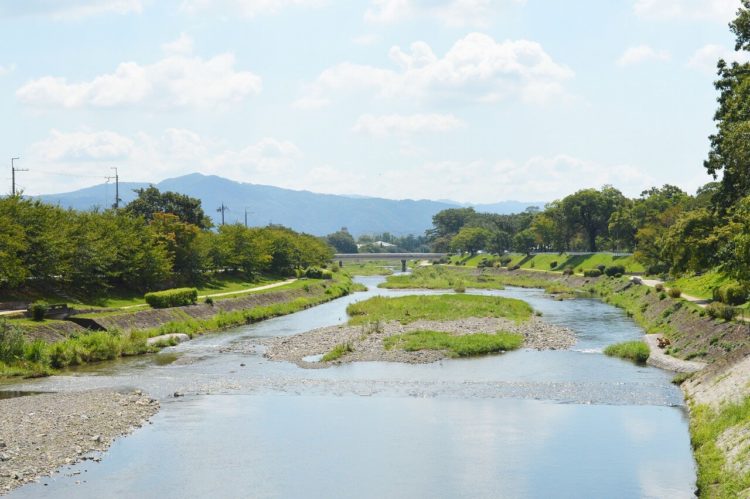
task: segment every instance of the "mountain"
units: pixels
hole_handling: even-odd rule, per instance
[[[458,203],[423,200],[393,200],[369,197],[322,194],[237,182],[216,176],[210,176],[194,173],[153,184],[161,191],[174,191],[201,199],[204,210],[218,225],[221,221],[221,215],[217,210],[223,204],[229,208],[225,213],[225,223],[244,222],[245,209],[248,213],[248,225],[279,224],[316,235],[325,235],[346,227],[354,235],[389,232],[395,235],[420,234],[432,226],[432,216],[441,210],[459,207]],[[95,206],[108,207],[114,202],[114,184],[104,184],[67,193],[43,195],[36,198],[46,202],[81,210],[90,209]],[[537,203],[509,202],[477,206],[478,211],[489,211],[499,213],[517,212]],[[123,205],[135,198],[133,190],[151,185],[146,183],[120,183],[120,196]]]

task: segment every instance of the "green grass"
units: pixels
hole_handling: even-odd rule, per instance
[[[520,300],[497,297],[470,295],[452,295],[418,296],[410,296],[390,298],[382,297],[375,297],[368,300],[352,304],[347,307],[347,312],[350,316],[350,324],[364,324],[380,320],[384,321],[397,320],[404,324],[410,323],[421,319],[442,321],[453,320],[470,317],[500,317],[518,321],[526,320],[531,317],[533,310],[528,304]]]
[[[321,360],[323,362],[331,362],[339,359],[346,354],[353,351],[351,344],[347,343],[343,343],[337,345],[329,352],[324,355]]]
[[[564,254],[537,254],[529,256],[521,254],[510,254],[512,259],[509,266],[519,265],[525,269],[562,272],[565,267],[571,267],[577,271],[580,268],[595,268],[599,265],[609,266],[614,265],[623,265],[628,273],[633,272],[643,273],[646,269],[631,256],[616,256],[606,253],[597,253],[578,255]],[[456,256],[451,259],[453,264],[459,263],[466,266],[474,267],[485,258],[492,260],[494,255],[481,254],[473,257],[463,256]],[[552,262],[557,262],[557,266],[553,270],[550,266]]]
[[[682,277],[674,280],[667,283],[667,287],[678,287],[684,293],[688,295],[709,300],[713,298],[713,289],[729,283],[736,282],[731,279],[715,271],[707,272],[700,276],[691,275]]]
[[[481,333],[457,336],[445,332],[427,331],[415,331],[409,333],[387,337],[384,341],[384,347],[389,350],[395,348],[407,351],[430,350],[447,350],[452,357],[467,357],[514,350],[520,347],[523,343],[523,335],[510,333],[500,332],[496,334],[489,334]]]
[[[639,363],[644,363],[648,360],[650,353],[648,345],[641,341],[628,341],[609,346],[604,349],[605,355],[630,360]]]
[[[739,473],[726,466],[726,459],[721,449],[717,445],[717,440],[726,430],[742,424],[746,429],[750,422],[750,397],[746,397],[742,403],[722,406],[719,410],[715,410],[705,405],[696,406],[691,408],[691,417],[690,426],[691,440],[698,468],[697,484],[700,497],[710,498],[739,497],[740,493],[750,487],[750,472]],[[747,451],[739,459],[750,460]]]
[[[394,270],[400,271],[401,267],[400,261],[396,260],[383,260],[360,262],[352,262],[344,260],[343,270],[354,276],[369,276],[380,275],[385,276],[393,274]],[[337,265],[338,261],[333,263]]]
[[[486,274],[478,275],[472,275],[472,271],[441,266],[418,267],[410,274],[387,277],[389,278],[378,287],[393,289],[453,289],[462,285],[466,288],[483,289],[504,289],[501,275]]]

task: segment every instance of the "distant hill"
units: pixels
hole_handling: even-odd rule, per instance
[[[216,211],[223,203],[230,208],[225,214],[226,223],[242,222],[247,208],[249,225],[279,224],[316,235],[326,235],[346,226],[353,235],[388,232],[395,235],[420,234],[432,226],[432,216],[441,210],[463,206],[453,202],[421,200],[393,200],[369,197],[322,194],[237,182],[216,176],[208,176],[196,173],[165,180],[154,185],[162,191],[175,191],[201,199],[204,210],[218,225],[222,216]],[[114,201],[114,184],[104,184],[67,193],[37,196],[41,201],[82,210],[98,207],[110,207]],[[526,207],[541,204],[512,202],[476,206],[477,211],[508,213],[523,211]],[[124,205],[135,197],[133,190],[151,185],[147,183],[120,183],[120,197]]]

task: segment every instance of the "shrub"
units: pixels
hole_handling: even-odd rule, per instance
[[[566,275],[573,275],[574,273],[574,271],[572,267],[567,267],[563,269],[563,274]]]
[[[168,290],[148,293],[144,295],[145,301],[153,308],[166,308],[190,305],[197,303],[198,293],[197,288],[178,288]]]
[[[599,277],[603,274],[602,273],[598,268],[594,268],[592,269],[588,269],[584,270],[584,276],[587,277],[591,277],[596,278],[594,277]]]
[[[530,268],[535,268],[535,261],[532,260],[530,263]]]
[[[604,351],[605,355],[631,360],[638,363],[644,363],[649,359],[650,351],[648,345],[641,341],[628,341],[606,347]]]
[[[477,265],[478,268],[488,268],[493,266],[493,262],[489,260],[485,257],[486,258],[482,258],[482,259]]]
[[[664,289],[664,285],[661,283],[657,283],[654,287],[657,292],[662,292]]]
[[[608,267],[604,270],[605,274],[610,277],[616,277],[618,273],[621,277],[625,272],[625,270],[624,266],[620,265],[613,265]]]
[[[4,320],[0,320],[0,362],[11,363],[23,356],[24,352],[24,340],[22,331],[18,328],[10,324]]]
[[[667,297],[666,293],[662,291],[659,295],[659,299],[662,300],[666,299]]]
[[[748,289],[738,284],[726,284],[713,290],[713,299],[728,305],[741,305],[747,301],[748,293]]]
[[[555,269],[557,267],[558,263],[557,261],[552,261],[550,264],[550,269]]]
[[[600,264],[595,267],[596,268],[601,272],[604,273],[606,269],[606,266],[602,264]]]
[[[466,292],[466,288],[464,283],[462,280],[458,280],[455,284],[453,288],[454,292],[459,293],[464,293]]]
[[[713,302],[708,305],[705,310],[711,318],[718,319],[722,319],[728,321],[732,320],[736,316],[736,311],[733,307],[720,302]]]
[[[43,321],[48,310],[48,304],[43,301],[36,301],[30,305],[28,310],[31,316],[32,320],[37,321]]]
[[[681,290],[677,287],[671,287],[673,288],[669,288],[668,293],[669,296],[676,299],[681,297]]]
[[[323,269],[316,267],[309,267],[305,272],[304,276],[308,278],[315,279],[332,279],[333,273],[329,270]]]
[[[214,305],[214,301],[212,297],[209,296],[205,298],[204,303],[208,305],[213,306]]]
[[[511,256],[505,255],[500,258],[500,262],[501,266],[507,266],[512,260]]]

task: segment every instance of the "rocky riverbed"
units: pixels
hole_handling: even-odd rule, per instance
[[[48,393],[0,400],[0,496],[14,488],[60,471],[59,468],[84,460],[100,460],[98,454],[108,449],[115,438],[129,433],[145,424],[159,409],[159,402],[139,391],[124,394],[105,390],[96,390],[83,392],[63,393]]]
[[[353,351],[346,354],[335,362],[382,361],[413,363],[430,363],[448,357],[446,351],[428,350],[409,352],[397,349],[385,350],[383,340],[390,336],[421,330],[427,330],[445,332],[456,335],[464,335],[478,333],[495,333],[500,331],[523,334],[525,348],[544,350],[555,349],[567,349],[576,342],[574,333],[569,329],[549,324],[536,317],[527,321],[518,323],[510,320],[499,318],[469,318],[451,321],[418,321],[405,325],[397,321],[374,323],[359,326],[343,325],[322,328],[288,337],[264,339],[256,342],[266,347],[265,356],[271,360],[293,362],[301,367],[310,368],[327,367],[331,363],[313,362],[306,361],[311,357],[327,353],[337,345],[344,343],[351,345]],[[242,344],[234,347],[242,349]]]

